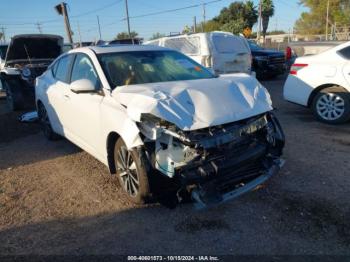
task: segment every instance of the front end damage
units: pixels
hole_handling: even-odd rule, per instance
[[[278,172],[283,163],[281,157],[284,144],[284,135],[280,125],[273,113],[268,112],[250,118],[226,124],[188,131],[181,130],[173,124],[148,114],[143,114],[141,120],[138,124],[144,143],[146,153],[153,168],[173,182],[176,186],[178,200],[182,201],[179,192],[188,192],[196,202],[197,206],[203,207],[224,202],[252,190]]]

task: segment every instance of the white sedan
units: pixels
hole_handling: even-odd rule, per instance
[[[284,136],[278,121],[271,112],[272,108],[270,97],[266,90],[256,79],[244,74],[228,75],[217,77],[200,65],[184,55],[172,50],[153,46],[126,46],[87,47],[73,50],[60,56],[36,82],[36,101],[40,120],[47,138],[54,139],[59,135],[65,137],[98,159],[107,166],[112,174],[117,176],[121,185],[130,200],[136,203],[142,203],[154,197],[169,197],[177,202],[190,194],[200,206],[225,201],[253,189],[278,171],[282,162],[280,158],[284,144]]]
[[[284,98],[289,101],[305,106],[310,107],[313,111],[316,117],[321,121],[331,124],[338,124],[346,122],[350,119],[350,42],[348,42],[316,55],[305,56],[296,59],[295,63],[292,65],[290,73],[284,87]]]

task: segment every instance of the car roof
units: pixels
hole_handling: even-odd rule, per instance
[[[112,53],[119,52],[148,51],[163,51],[172,50],[167,48],[157,46],[147,45],[134,45],[122,44],[118,44],[116,45],[110,45],[94,46],[90,46],[73,49],[74,50],[69,51],[69,53],[82,52],[89,50],[91,50],[97,54]]]

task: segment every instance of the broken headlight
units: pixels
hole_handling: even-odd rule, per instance
[[[175,172],[175,168],[185,165],[192,160],[197,156],[197,151],[185,144],[184,143],[187,139],[177,132],[178,131],[177,127],[173,124],[167,121],[154,116],[149,114],[144,114],[141,118],[141,122],[137,124],[141,133],[147,138],[149,143],[154,143],[154,147],[155,161],[154,165],[156,169],[157,169],[165,175],[173,178]]]

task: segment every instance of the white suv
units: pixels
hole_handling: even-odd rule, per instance
[[[350,41],[316,55],[305,56],[297,58],[292,67],[289,75],[284,87],[284,98],[289,101],[305,106],[310,107],[313,111],[316,117],[321,121],[331,124],[337,124],[347,122],[350,118]]]
[[[190,34],[166,37],[145,42],[145,44],[165,47],[173,49],[183,53],[202,65],[213,70],[216,74],[239,73],[243,73],[252,74],[252,57],[250,48],[248,42],[244,37],[238,36],[228,32],[224,32],[216,31],[218,32],[202,33]]]
[[[46,136],[50,139],[56,138],[58,134],[67,138],[108,166],[112,174],[116,174],[129,199],[137,203],[143,203],[151,196],[172,196],[177,201],[182,199],[181,195],[189,193],[202,205],[224,201],[253,189],[278,171],[282,163],[280,158],[284,144],[284,136],[278,121],[271,112],[272,108],[270,97],[266,90],[256,79],[245,74],[228,75],[217,77],[200,65],[179,52],[159,47],[149,46],[123,46],[88,47],[71,50],[58,58],[43,75],[36,79],[36,101],[40,120]]]

